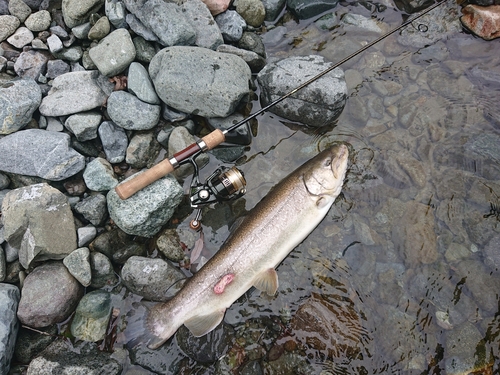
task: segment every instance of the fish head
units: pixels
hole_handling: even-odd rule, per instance
[[[323,151],[314,158],[308,163],[303,175],[305,187],[311,195],[323,197],[328,196],[334,199],[337,197],[341,190],[347,170],[349,152],[346,144],[337,144]]]

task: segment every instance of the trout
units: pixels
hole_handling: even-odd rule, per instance
[[[305,163],[285,178],[271,190],[265,198],[254,207],[215,255],[192,277],[187,281],[179,292],[169,301],[157,304],[150,309],[146,318],[146,326],[149,336],[148,348],[154,349],[160,346],[172,336],[183,323],[194,336],[203,336],[217,327],[223,319],[226,309],[253,286],[271,296],[275,294],[278,288],[278,276],[275,269],[289,253],[307,237],[326,215],[341,190],[347,169],[348,159],[348,148],[343,144],[330,147]]]

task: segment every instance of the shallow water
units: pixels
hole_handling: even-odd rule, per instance
[[[460,29],[435,42],[428,48],[401,45],[393,35],[344,65],[349,93],[346,107],[337,122],[321,130],[304,128],[268,113],[258,117],[257,133],[238,165],[248,178],[247,195],[229,205],[212,207],[204,213],[203,230],[208,251],[215,252],[227,237],[231,223],[254,206],[277,181],[332,142],[343,141],[351,146],[351,163],[342,194],[323,222],[277,267],[281,285],[276,296],[270,299],[251,289],[226,312],[225,322],[232,326],[231,343],[220,351],[213,349],[220,332],[200,348],[216,354],[213,362],[201,364],[187,358],[178,346],[179,335],[157,351],[133,349],[132,361],[158,373],[226,373],[230,370],[239,373],[290,374],[294,373],[335,374],[435,374],[499,373],[500,363],[500,250],[500,67],[500,41],[485,42]],[[380,35],[350,27],[335,26],[332,30],[321,30],[310,20],[298,23],[292,20],[282,23],[288,28],[283,38],[265,45],[269,59],[319,53],[334,62]],[[340,4],[333,10],[339,20],[344,14],[352,13],[379,20],[387,30],[400,24],[405,14],[388,4]],[[422,32],[436,25],[419,21],[412,29]],[[209,173],[220,163],[213,158],[202,174]],[[319,320],[316,328],[307,327],[307,318]],[[186,228],[192,216],[187,216],[178,225]],[[254,112],[260,104],[253,102]]]

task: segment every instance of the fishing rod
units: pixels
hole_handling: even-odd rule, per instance
[[[236,168],[220,168],[210,176],[203,185],[198,180],[198,168],[194,159],[203,152],[211,150],[225,141],[226,134],[231,132],[291,96],[297,92],[384,39],[410,24],[439,6],[447,2],[445,0],[437,3],[371,42],[295,88],[244,119],[224,130],[217,129],[175,154],[170,159],[165,159],[149,169],[118,185],[115,190],[121,199],[127,199],[140,190],[157,180],[172,172],[183,164],[191,163],[194,168],[193,180],[191,184],[191,207],[198,208],[204,204],[208,204],[217,201],[234,199],[245,193],[246,182],[241,172]],[[196,215],[195,224],[199,224],[200,210]]]

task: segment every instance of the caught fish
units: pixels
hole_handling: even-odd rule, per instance
[[[223,319],[226,310],[242,295],[253,286],[273,296],[278,288],[278,276],[275,269],[290,252],[307,237],[326,215],[341,190],[346,172],[348,160],[348,149],[343,143],[327,149],[297,169],[275,186],[263,200],[252,210],[217,253],[194,275],[172,299],[165,303],[158,304],[151,308],[146,319],[147,330],[152,334],[148,346],[153,349],[158,348],[173,335],[184,323],[194,336],[203,336],[217,327]]]

